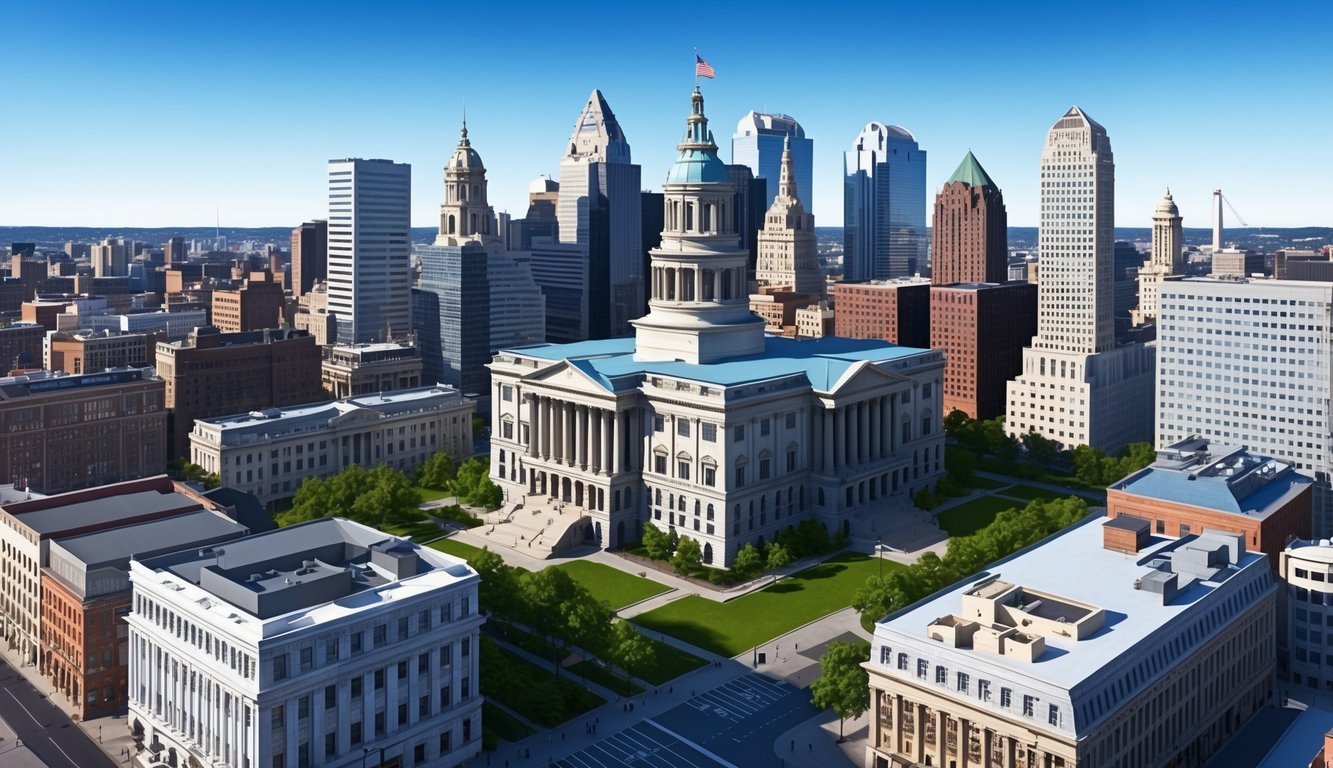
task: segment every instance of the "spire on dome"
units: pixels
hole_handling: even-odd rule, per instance
[[[703,99],[700,88],[696,85],[691,97],[691,112],[687,119],[686,133],[678,147],[679,157],[668,173],[666,184],[685,183],[689,184],[708,183],[729,183],[725,166],[718,156],[718,148],[708,127],[708,121],[704,112]]]

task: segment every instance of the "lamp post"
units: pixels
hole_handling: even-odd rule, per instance
[[[881,537],[877,534],[876,543],[876,555],[879,562],[879,577],[882,581],[883,559]]]

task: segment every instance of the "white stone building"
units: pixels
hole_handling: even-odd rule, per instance
[[[461,460],[472,455],[472,423],[476,403],[448,386],[436,385],[283,408],[275,408],[216,418],[196,420],[190,435],[190,460],[208,472],[217,473],[224,486],[251,493],[264,505],[293,496],[305,477],[330,477],[353,464],[368,468],[384,463],[409,473],[439,451]]]
[[[1156,441],[1159,449],[1195,435],[1224,444],[1235,444],[1287,461],[1316,481],[1311,530],[1320,539],[1333,534],[1329,481],[1333,468],[1333,426],[1328,407],[1333,394],[1333,283],[1260,279],[1190,278],[1167,283],[1162,287],[1157,334],[1159,357],[1156,400]]]
[[[706,565],[727,566],[739,549],[813,516],[831,530],[870,540],[890,528],[914,492],[932,485],[943,469],[941,416],[943,356],[937,351],[899,347],[882,342],[829,338],[806,341],[765,337],[762,321],[748,310],[745,254],[732,227],[732,189],[703,114],[703,100],[697,88],[680,153],[664,184],[665,225],[661,246],[652,251],[649,315],[634,321],[636,337],[501,350],[492,363],[492,479],[501,485],[509,503],[536,510],[570,504],[582,513],[571,528],[605,548],[640,540],[645,522],[699,540]],[[546,532],[556,540],[566,532]]]
[[[1141,326],[1155,321],[1158,315],[1159,298],[1162,285],[1166,280],[1179,279],[1183,274],[1183,220],[1168,189],[1153,215],[1152,240],[1150,257],[1138,271],[1139,295],[1139,306],[1131,311],[1131,321],[1134,326]]]
[[[1075,106],[1050,128],[1040,162],[1040,269],[1037,336],[1023,354],[1023,372],[1007,386],[1006,430],[1015,437],[1034,431],[1069,449],[1084,443],[1111,453],[1130,443],[1151,440],[1154,347],[1137,343],[1115,346],[1113,316],[1114,162],[1107,131]]]
[[[1244,535],[1208,531],[1175,539],[1152,535],[1147,519],[1091,517],[877,623],[868,664],[871,720],[865,765],[874,768],[933,765],[984,768],[1203,765],[1257,712],[1272,703],[1275,687],[1276,586],[1267,557],[1246,549]]]
[[[481,735],[478,653],[477,574],[460,559],[346,520],[328,518],[231,541],[218,548],[195,549],[131,562],[132,611],[129,615],[129,726],[145,747],[135,758],[135,766],[194,765],[235,768],[358,767],[372,754],[380,765],[456,765],[480,753]]]

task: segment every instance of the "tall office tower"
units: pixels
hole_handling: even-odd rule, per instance
[[[1113,277],[1113,318],[1115,338],[1117,343],[1128,339],[1132,328],[1132,313],[1138,302],[1138,288],[1137,273],[1143,262],[1143,257],[1134,243],[1117,240],[1113,245],[1112,271]]]
[[[752,288],[758,256],[758,234],[763,225],[769,198],[768,185],[763,179],[755,178],[750,168],[743,165],[725,165],[727,180],[733,185],[732,220],[729,224],[738,235],[740,246],[748,252],[747,265],[747,280]],[[645,255],[651,249],[645,245]]]
[[[788,147],[783,150],[777,182],[777,193],[763,220],[763,227],[758,234],[758,262],[755,274],[755,280],[759,288],[784,286],[797,293],[824,296],[825,282],[818,260],[814,230],[814,217],[807,210],[798,192],[793,152]]]
[[[859,281],[913,276],[925,266],[927,241],[926,222],[926,152],[920,149],[913,135],[900,126],[871,122],[860,133],[852,149],[845,154],[844,205],[844,281]]]
[[[410,213],[410,165],[384,160],[352,158],[328,161],[329,210],[327,275],[329,312],[336,316],[339,343],[383,341],[408,332],[410,324],[411,276]]]
[[[1131,313],[1131,324],[1136,327],[1155,322],[1158,315],[1158,299],[1163,282],[1181,276],[1183,272],[1183,219],[1168,189],[1153,215],[1152,240],[1150,256],[1138,270],[1139,299],[1137,308]]]
[[[1050,129],[1040,162],[1040,261],[1038,334],[1023,355],[1023,372],[1007,386],[1006,430],[1015,437],[1034,431],[1069,449],[1083,443],[1112,453],[1129,443],[1152,439],[1153,347],[1139,344],[1115,345],[1113,309],[1114,160],[1106,130],[1076,107],[1071,107]]]
[[[178,236],[172,236],[164,245],[164,262],[169,264],[187,261],[187,248],[185,238]]]
[[[90,249],[90,257],[92,264],[94,276],[99,277],[121,276],[128,274],[128,259],[124,240],[120,238],[105,238],[102,243],[92,245]]]
[[[582,338],[607,338],[631,334],[630,320],[642,314],[646,306],[642,256],[640,193],[642,189],[640,167],[631,163],[630,147],[612,111],[599,91],[594,90],[575,124],[565,156],[561,160],[557,213],[560,242],[579,245],[584,251],[587,266],[580,301]]]
[[[1333,393],[1333,283],[1234,278],[1187,278],[1166,283],[1160,288],[1157,340],[1160,361],[1157,377],[1156,442],[1160,449],[1195,435],[1222,444],[1240,445],[1293,464],[1300,472],[1317,480],[1311,530],[1317,539],[1333,536],[1333,507],[1330,503],[1330,475],[1333,471],[1333,425],[1327,405]]]
[[[969,151],[936,197],[932,231],[931,279],[933,285],[940,286],[958,283],[1002,283],[1007,281],[1007,215],[1002,193]]]
[[[813,141],[805,135],[804,129],[793,117],[783,114],[758,113],[752,110],[740,119],[732,139],[732,164],[748,166],[755,178],[765,180],[767,188],[767,198],[760,207],[765,209],[773,204],[779,193],[778,184],[782,171],[782,159],[784,152],[791,151],[794,167],[792,182],[793,196],[804,202],[808,210],[813,210],[812,170],[813,166]]]
[[[304,223],[292,230],[291,237],[291,254],[290,258],[291,288],[294,296],[299,297],[309,292],[315,284],[327,280],[328,254],[328,221],[316,220]]]
[[[525,346],[545,341],[545,304],[540,287],[534,282],[530,253],[508,251],[498,232],[498,221],[487,199],[486,170],[478,152],[471,146],[465,123],[457,146],[444,169],[444,197],[440,210],[440,228],[434,245],[418,249],[422,262],[422,275],[413,295],[413,321],[422,353],[423,375],[428,382],[448,384],[488,405],[489,372],[486,366],[494,352],[504,346]]]

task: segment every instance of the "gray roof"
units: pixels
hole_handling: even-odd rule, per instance
[[[131,557],[143,557],[195,547],[202,543],[210,544],[231,538],[237,538],[249,533],[245,527],[221,514],[198,507],[195,511],[142,523],[128,525],[97,532],[60,538],[58,542],[63,549],[88,566],[127,564]]]
[[[1111,489],[1155,499],[1159,499],[1230,514],[1264,518],[1283,508],[1294,498],[1310,488],[1313,481],[1294,470],[1290,464],[1265,456],[1252,453],[1244,446],[1210,446],[1206,440],[1190,439],[1160,451],[1154,464],[1111,485]]]
[[[76,502],[54,507],[27,512],[12,508],[7,510],[18,517],[19,521],[42,536],[50,537],[61,533],[77,531],[111,523],[123,519],[143,519],[147,517],[166,514],[174,510],[185,510],[201,507],[198,502],[178,492],[164,493],[152,489]]]

